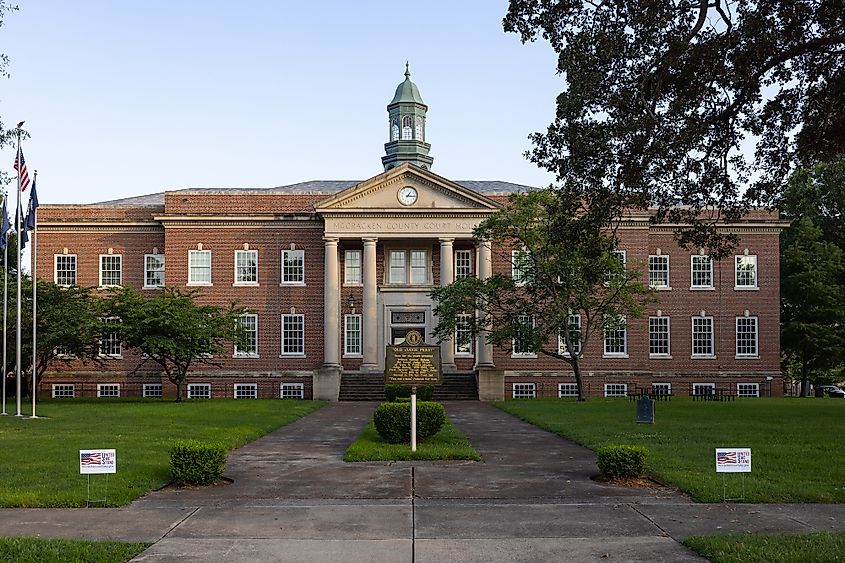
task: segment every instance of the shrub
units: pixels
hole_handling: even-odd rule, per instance
[[[644,472],[646,459],[649,453],[647,448],[641,446],[625,445],[610,445],[599,448],[596,452],[598,467],[604,477],[611,479],[621,477],[638,477],[642,476]]]
[[[392,384],[385,384],[385,397],[388,402],[395,402],[399,399],[406,398],[410,398],[411,394],[411,387],[406,385]],[[417,395],[418,401],[431,401],[434,393],[434,386],[429,384],[417,386]]]
[[[204,443],[192,440],[177,441],[170,450],[170,467],[174,482],[178,485],[210,485],[219,480],[225,468],[227,451],[223,446]]]
[[[374,414],[374,424],[380,436],[388,443],[410,442],[411,406],[409,402],[387,402],[379,405]],[[419,442],[439,432],[446,420],[445,410],[442,404],[434,402],[417,401],[417,438]]]

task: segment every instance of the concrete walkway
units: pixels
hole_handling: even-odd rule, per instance
[[[702,561],[678,542],[689,535],[735,531],[764,532],[802,532],[845,529],[845,505],[787,505],[697,504],[671,489],[637,489],[602,485],[589,479],[597,472],[593,452],[520,421],[484,403],[458,402],[446,404],[451,421],[472,441],[484,462],[343,463],[342,454],[366,423],[376,403],[334,403],[230,454],[226,476],[234,481],[229,485],[193,490],[167,489],[150,494],[123,509],[0,509],[0,535],[31,535],[35,529],[43,536],[147,541],[156,543],[135,560],[141,562],[193,561],[361,561],[366,563],[413,561]]]

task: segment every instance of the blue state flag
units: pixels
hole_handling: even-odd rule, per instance
[[[0,226],[0,249],[6,249],[8,242],[8,233],[11,228],[8,216],[7,207],[7,198],[8,197],[4,196],[2,206],[2,223]]]
[[[25,222],[25,226],[26,230],[31,231],[35,229],[36,223],[36,210],[39,205],[36,188],[36,180],[33,178],[31,193],[28,206],[28,210]]]

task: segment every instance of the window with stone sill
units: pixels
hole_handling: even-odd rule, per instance
[[[235,285],[258,285],[258,250],[237,250],[235,253]]]
[[[392,285],[430,285],[432,277],[430,273],[429,254],[427,250],[421,249],[412,249],[410,250],[389,250],[387,254],[388,263],[387,268],[387,284]]]
[[[100,256],[100,287],[116,287],[122,285],[122,255],[112,254]]]
[[[235,345],[234,350],[234,356],[239,357],[258,357],[258,314],[246,314],[239,317],[236,322],[243,328],[245,335],[245,341],[242,346]]]
[[[144,257],[144,288],[157,288],[164,287],[165,283],[165,256],[161,254],[146,254]]]
[[[54,280],[57,285],[65,287],[73,286],[77,284],[77,255],[72,255],[58,254],[54,256]]]
[[[281,284],[298,285],[305,285],[304,250],[283,250],[281,258],[282,265],[281,280]]]
[[[362,285],[362,269],[361,250],[355,249],[344,251],[344,284],[349,285]]]
[[[735,287],[738,289],[757,289],[757,255],[741,255],[735,257]]]
[[[210,250],[188,250],[188,285],[212,285],[212,254]]]

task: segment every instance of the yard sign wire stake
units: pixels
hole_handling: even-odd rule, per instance
[[[741,473],[741,496],[737,497],[733,497],[729,498],[727,495],[726,473],[722,473],[723,483],[723,502],[736,501],[745,501],[745,473]]]
[[[103,507],[107,506],[108,487],[109,481],[109,475],[107,472],[105,475],[105,486],[104,495],[102,499],[91,499],[91,474],[87,474],[87,487],[86,504],[86,508],[88,508],[93,504],[102,504]]]

